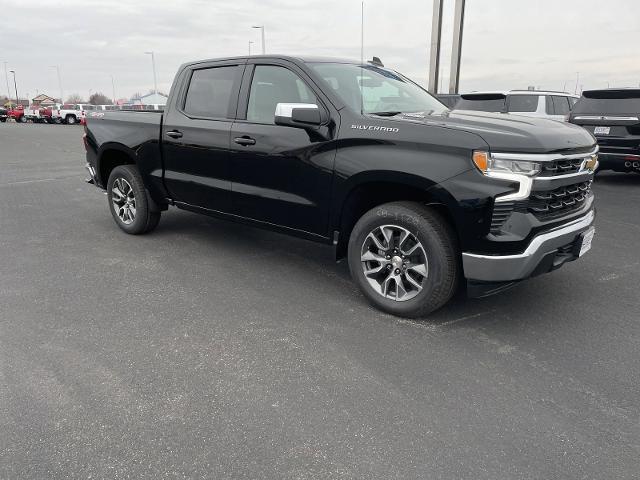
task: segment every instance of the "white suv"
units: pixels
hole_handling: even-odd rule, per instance
[[[512,90],[509,91],[475,92],[461,95],[460,99],[455,105],[454,110],[467,110],[508,113],[526,116],[564,121],[568,121],[569,115],[571,110],[579,98],[579,96],[563,92],[528,90]]]

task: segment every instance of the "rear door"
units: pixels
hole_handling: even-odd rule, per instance
[[[181,79],[173,87],[176,91],[165,113],[161,135],[162,136],[165,185],[171,196],[176,202],[222,212],[229,212],[231,184],[229,161],[229,137],[237,105],[238,93],[245,60],[199,64],[184,72]]]

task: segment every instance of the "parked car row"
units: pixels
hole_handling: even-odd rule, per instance
[[[595,136],[600,148],[600,170],[611,170],[621,172],[640,172],[640,89],[628,88],[624,89],[586,90],[579,96],[563,92],[528,90],[517,90],[494,92],[474,92],[460,95],[448,94],[437,95],[439,99],[455,111],[479,111],[495,113],[504,113],[563,121],[582,126]]]
[[[59,104],[51,106],[32,106],[25,108],[21,105],[13,108],[0,110],[0,121],[5,122],[9,117],[20,123],[24,123],[28,121],[35,123],[54,123],[58,124],[62,123],[71,125],[84,123],[88,112],[114,110],[136,110],[157,111],[162,110],[165,106],[156,104],[152,105],[102,105],[80,104]]]

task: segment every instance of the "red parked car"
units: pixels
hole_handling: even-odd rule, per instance
[[[11,107],[8,111],[8,116],[9,118],[13,118],[16,122],[22,122],[20,123],[26,122],[26,118],[24,114],[24,107],[21,105],[19,105],[15,107]]]

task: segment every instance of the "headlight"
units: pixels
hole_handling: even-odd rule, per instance
[[[473,152],[473,162],[480,171],[486,175],[491,176],[492,173],[505,173],[522,175],[532,177],[541,171],[541,164],[537,162],[518,160],[500,159],[492,158],[488,152],[480,151]]]

